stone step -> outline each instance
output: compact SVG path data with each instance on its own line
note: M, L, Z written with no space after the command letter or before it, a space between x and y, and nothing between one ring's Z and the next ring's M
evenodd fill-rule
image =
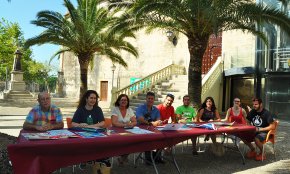
M12 95L8 95L8 99L17 99L15 100L22 99L34 99L31 95L19 94L16 95L14 94Z
M137 106L146 102L146 100L133 100L135 101L130 101L130 106ZM158 105L160 102L161 101L156 101L158 100L154 101L154 105Z

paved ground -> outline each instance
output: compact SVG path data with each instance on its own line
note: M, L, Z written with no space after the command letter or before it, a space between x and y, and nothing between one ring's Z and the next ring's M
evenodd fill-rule
M208 150L199 154L197 157L193 157L190 152L190 146L179 144L176 148L176 156L181 172L186 174L195 173L202 173L217 174L221 173L226 174L234 173L239 174L271 174L269 173L290 174L290 168L290 120L280 120L280 124L278 129L278 133L276 147L276 160L274 157L272 149L270 145L266 147L266 151L267 159L262 162L246 159L246 164L243 165L239 154L227 149L225 156L220 157L216 157ZM26 114L27 114L31 107L13 106L0 102L0 132L7 133L7 134L17 136L22 125ZM143 174L155 173L153 167L147 166L139 160L136 169L133 164L133 156L131 153L129 163L125 166L119 166L116 162L116 157L111 173L116 174L138 173ZM161 164L157 166L161 174L162 173L177 173L173 165L169 161L165 164ZM65 116L71 116L75 110L75 107L66 106L61 109ZM72 173L73 167L66 167L55 173L64 173L68 174ZM88 165L87 170L81 171L75 166L75 173L79 174L90 173L91 169ZM245 148L245 152L247 150L246 146ZM242 143L241 147L244 147Z

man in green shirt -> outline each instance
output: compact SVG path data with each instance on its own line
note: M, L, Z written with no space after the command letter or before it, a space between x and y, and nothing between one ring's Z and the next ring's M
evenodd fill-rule
M191 106L190 105L190 99L189 95L185 95L183 98L183 105L182 105L178 107L177 106L176 113L176 117L179 123L190 123L195 121L196 112L194 108Z
M196 111L195 110L191 105L190 107L190 99L189 95L185 95L183 98L183 105L182 105L178 107L177 108L175 112L176 114L176 118L179 124L180 123L188 123L195 122ZM196 148L196 138L197 138L196 136L191 138L192 144L192 154L194 155L198 155Z

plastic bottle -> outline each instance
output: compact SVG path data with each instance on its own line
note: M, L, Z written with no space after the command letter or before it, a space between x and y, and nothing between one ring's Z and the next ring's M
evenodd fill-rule
M93 120L90 114L87 118L87 123L88 125L92 125L93 124Z

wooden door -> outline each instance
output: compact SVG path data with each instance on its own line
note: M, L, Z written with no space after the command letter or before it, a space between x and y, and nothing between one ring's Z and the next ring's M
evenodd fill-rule
M100 88L101 86L100 91L100 100L103 101L107 101L108 97L108 81L101 81L101 83Z

